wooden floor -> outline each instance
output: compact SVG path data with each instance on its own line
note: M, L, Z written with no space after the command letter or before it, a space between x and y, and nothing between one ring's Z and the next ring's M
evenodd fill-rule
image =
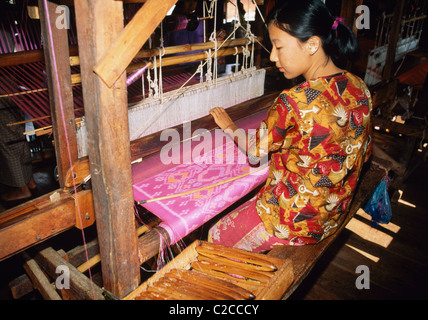
M428 238L426 229L428 225L428 163L425 163L412 174L402 187L403 192L400 201L392 203L392 218L390 223L386 225L381 225L376 229L372 228L368 219L364 216L358 215L354 217L329 250L315 266L312 272L290 298L297 300L344 300L401 299L428 299ZM355 271L359 265L368 267L369 283L369 289L357 289L356 283L363 274Z

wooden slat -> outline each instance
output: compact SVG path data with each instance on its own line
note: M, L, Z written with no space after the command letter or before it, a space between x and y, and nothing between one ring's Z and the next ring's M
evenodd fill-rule
M125 73L122 75L113 88L107 87L103 81L93 72L93 68L96 63L112 44L123 28L123 3L111 0L76 0L75 5L81 64L82 84L88 135L88 151L90 163L91 179L97 228L102 266L103 284L105 288L116 296L122 297L138 286L140 276L137 252L137 232L134 218L131 164L126 85ZM137 37L141 36L135 31Z
M20 251L45 240L77 225L76 218L77 209L75 200L73 196L61 190L57 190L39 198L30 201L18 207L10 209L0 214L0 261ZM79 201L81 201L83 214L90 213L93 209L92 202L92 195L90 191L83 191L78 194ZM85 226L95 222L91 219L85 221ZM60 199L53 201L49 198L54 198L54 195Z
M22 252L22 256L24 260L24 268L31 280L35 289L37 289L45 300L62 300L60 296L56 291L35 260L30 257L26 252Z
M63 258L52 248L48 247L37 254L35 259L40 266L55 280L59 275L56 271L58 266L63 266L68 268L70 277L70 289L71 294L75 299L82 300L104 300L103 290L94 283L91 283L91 280L80 272L71 264Z
M47 205L42 208L33 210L22 215L17 216L0 225L0 261L28 247L41 242L70 228L75 225L75 201L70 197L52 203Z
M19 299L33 291L34 289L33 285L30 279L27 274L22 274L22 275L16 278L9 282L8 286L14 299Z
M126 68L150 36L166 15L168 11L178 0L147 0L126 26L117 38L105 52L104 55L93 69L94 72L98 74L108 87L112 86L124 72ZM109 25L108 20L103 27Z

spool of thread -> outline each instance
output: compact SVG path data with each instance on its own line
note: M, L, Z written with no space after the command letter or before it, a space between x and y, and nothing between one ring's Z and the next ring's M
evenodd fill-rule
M149 64L146 60L145 62L146 64L141 68L137 70L136 71L131 73L127 78L126 83L128 87L130 85L139 79L144 73L147 69L149 65Z

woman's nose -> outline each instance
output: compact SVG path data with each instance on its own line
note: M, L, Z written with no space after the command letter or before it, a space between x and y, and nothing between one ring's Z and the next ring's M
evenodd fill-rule
M274 62L278 61L277 52L276 48L273 47L271 51L270 57L270 61Z

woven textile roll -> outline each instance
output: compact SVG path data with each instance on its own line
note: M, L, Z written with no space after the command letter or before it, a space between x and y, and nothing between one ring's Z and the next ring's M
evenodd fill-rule
M147 170L148 163L143 162L133 168L134 186L134 199L138 201L145 200L183 193L193 190L201 190L173 198L145 203L143 206L164 221L160 224L168 232L172 245L244 196L266 180L268 172L268 167L259 168L253 167L249 164L245 155L236 146L231 139L227 137L219 130L204 133L203 138L199 139L199 144L189 141L181 144L181 151L188 150L191 157L181 155L185 162L174 165L165 165L165 169L148 178L142 179L142 171ZM265 111L239 122L240 127L254 133L265 116ZM209 140L215 147L200 153L201 144ZM238 176L244 177L222 184L218 184ZM162 166L162 159L157 158L153 163ZM200 188L216 184L214 187L202 190Z

